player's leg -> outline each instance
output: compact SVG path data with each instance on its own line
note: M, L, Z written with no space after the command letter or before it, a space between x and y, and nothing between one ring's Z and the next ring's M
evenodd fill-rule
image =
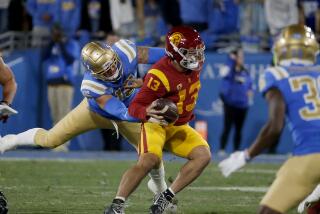
M162 150L165 140L166 135L164 129L159 125L150 123L146 123L142 125L141 134L141 141L138 147L139 157L138 162L124 173L121 180L119 185L117 194L110 207L107 208L105 212L107 214L117 213L117 211L120 213L124 212L124 203L127 198L138 186L145 176L154 168L160 164L162 157Z
M319 182L320 180L320 165L318 164L320 160L320 154L310 154L312 155L296 156L288 159L280 169L277 174L277 177L260 203L261 207L260 213L269 214L280 213L284 213L288 211L295 206L301 201L309 194L310 194Z
M140 142L141 124L142 123L135 123L123 121L124 122L117 122L119 129L120 134L132 145L138 150L138 146ZM159 193L163 191L167 188L167 185L165 181L165 172L163 163L162 160L158 167L152 169L149 173L150 178L151 178L148 183L148 188L155 194Z
M56 109L57 107L57 112L56 114L57 120L55 124L61 120L64 117L71 111L73 96L74 89L72 85L58 85L56 89L56 94L57 104ZM55 151L68 151L68 147L69 141L55 148ZM60 101L63 100L63 102Z
M168 126L166 129L167 139L169 139L166 143L165 147L170 151L178 156L183 157L189 159L185 165L181 168L179 174L168 189L163 192L156 197L153 204L150 208L152 213L163 213L163 207L167 206L168 202L172 201L173 197L184 188L195 180L201 174L204 169L209 163L211 159L211 154L207 143L194 129L187 125L183 126Z
M21 145L38 146L49 148L54 148L68 141L75 136L90 130L97 128L99 124L104 122L104 126L109 128L113 127L111 122L95 113L91 112L88 108L88 104L85 98L79 105L70 112L50 130L46 130L41 128L34 128L18 134L16 135L8 135L1 138L0 143L0 151L3 152L14 148Z

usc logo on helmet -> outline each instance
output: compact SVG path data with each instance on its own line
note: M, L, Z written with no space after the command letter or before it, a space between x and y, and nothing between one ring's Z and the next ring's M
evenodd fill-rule
M169 39L175 46L178 46L180 43L183 37L183 35L181 33L177 32L176 32L172 34Z

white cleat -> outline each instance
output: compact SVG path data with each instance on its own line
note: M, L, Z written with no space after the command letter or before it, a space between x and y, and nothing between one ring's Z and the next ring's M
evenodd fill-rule
M178 200L175 198L173 198L173 201L169 203L169 204L166 208L164 212L166 214L173 214L177 213L177 206ZM161 189L159 193L159 190L152 179L150 179L147 184L148 188L152 193L156 195L157 193L158 195L161 191L162 193ZM164 188L163 192L165 190Z
M0 153L2 154L7 151L10 150L12 150L16 148L17 147L16 143L16 139L17 139L16 135L12 134L4 136L0 140Z
M315 202L319 201L320 199L320 185L318 185L311 194L300 203L297 210L299 214L300 213L303 213L305 209L309 207Z

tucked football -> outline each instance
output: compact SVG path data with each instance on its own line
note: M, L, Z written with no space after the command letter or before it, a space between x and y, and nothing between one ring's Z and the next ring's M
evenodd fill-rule
M154 108L155 109L161 111L162 111L161 114L168 123L173 123L177 120L179 116L178 111L178 109L175 103L169 99L164 98L160 98L156 100L156 104Z

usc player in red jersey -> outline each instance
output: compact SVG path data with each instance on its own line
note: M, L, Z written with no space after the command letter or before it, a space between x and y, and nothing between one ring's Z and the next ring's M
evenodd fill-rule
M143 121L141 131L141 141L139 147L139 160L135 165L125 172L120 183L117 194L111 205L105 210L105 214L124 213L124 204L126 199L137 187L150 170L157 167L160 163L162 158L162 150L165 149L180 157L188 159L186 163L180 170L179 174L168 189L156 195L150 208L150 213L163 213L173 199L175 195L196 179L202 172L209 163L211 159L211 155L208 143L191 127L187 123L194 118L193 112L201 85L199 77L204 61L204 52L205 46L197 31L188 27L180 26L174 28L167 34L166 41L166 51L167 55L154 64L145 76L143 85L141 89L129 106L129 114ZM178 106L179 118L174 124L168 124L155 108L155 100L161 98L168 98Z

